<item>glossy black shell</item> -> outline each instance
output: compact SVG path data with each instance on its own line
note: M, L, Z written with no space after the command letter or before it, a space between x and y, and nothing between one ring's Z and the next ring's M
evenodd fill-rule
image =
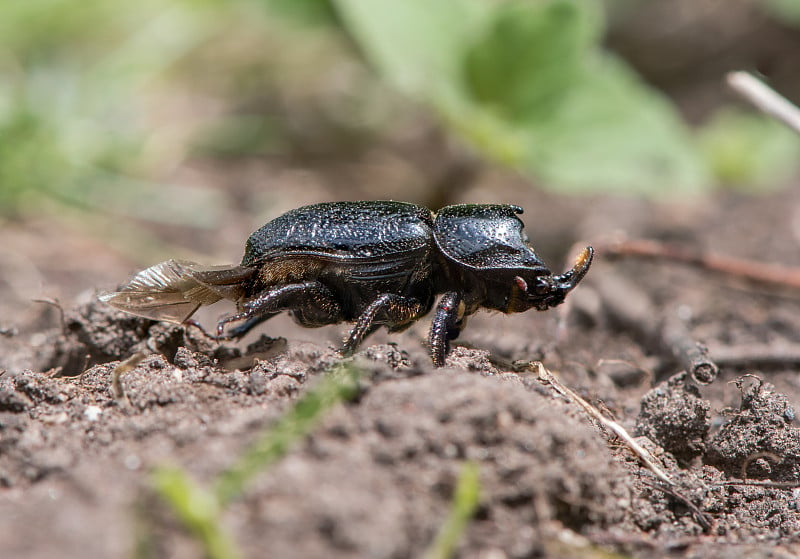
M551 273L528 244L528 239L523 229L524 225L517 215L524 211L521 207L513 205L464 204L445 207L437 213L434 225L434 238L439 249L444 256L461 266L474 270L528 270L539 276Z
M292 210L267 223L249 237L241 265L249 267L257 266L277 256L306 255L345 260L368 260L374 258L390 258L394 255L414 253L427 247L430 243L433 222L430 210L410 203L383 201L321 203Z
M124 288L103 298L117 308L151 318L185 323L199 307L226 298L236 302L238 312L217 322L217 336L239 338L263 321L287 310L301 326L317 327L345 321L355 323L340 351L348 356L380 325L392 332L402 331L431 310L436 294L441 294L429 335L429 345L434 366L444 366L449 341L457 338L468 316L482 308L508 313L523 312L532 308L543 310L560 304L588 270L594 252L587 246L569 271L554 277L531 247L518 215L523 209L513 205L458 205L445 207L436 214L417 204L386 201L320 203L292 210L267 223L249 237L240 266L209 267L170 259L141 272ZM226 331L227 324L241 323Z
M328 289L341 307L343 320L355 320L382 292L415 298L430 306L434 292L429 280L432 266L431 254L435 249L432 230L433 220L430 210L414 204L386 201L321 203L292 210L271 221L255 232L248 239L242 266L259 269L257 275L246 291L247 296L254 296L259 292L272 286L308 281L319 282Z

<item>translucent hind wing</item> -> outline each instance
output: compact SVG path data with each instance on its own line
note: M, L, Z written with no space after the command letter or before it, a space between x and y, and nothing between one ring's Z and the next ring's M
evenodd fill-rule
M184 263L192 278L222 298L236 302L245 296L245 288L256 271L253 267L235 266L204 266L194 263Z
M167 260L140 272L118 292L101 295L101 300L122 311L154 320L181 323L193 315L200 306L212 304L224 298L236 299L243 289L242 283L252 272L239 266L204 266L192 262L177 260Z

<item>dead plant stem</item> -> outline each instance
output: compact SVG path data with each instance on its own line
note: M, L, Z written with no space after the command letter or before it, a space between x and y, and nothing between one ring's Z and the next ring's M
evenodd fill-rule
M554 390L570 401L577 404L593 419L620 438L631 450L654 474L659 480L671 487L675 485L671 479L655 462L650 453L635 441L625 428L615 421L607 418L597 409L572 390L564 385L540 362L535 362L530 365L537 372L540 382L552 386Z
M651 240L623 240L605 245L600 249L605 255L615 257L631 257L650 258L655 260L676 262L739 278L751 282L777 286L800 290L800 268L736 258L709 253L705 253Z
M750 102L760 110L786 125L795 132L800 134L800 109L784 97L748 72L738 71L727 74L726 79L729 86L740 95Z

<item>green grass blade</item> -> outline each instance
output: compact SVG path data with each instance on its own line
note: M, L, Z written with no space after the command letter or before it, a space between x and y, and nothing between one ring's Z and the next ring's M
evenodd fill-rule
M166 501L187 530L200 542L208 559L238 559L242 556L235 543L222 529L220 519L220 503L214 494L202 488L189 478L186 472L178 468L161 467L153 472L153 483L158 495Z
M439 532L436 539L425 554L425 559L447 559L453 556L457 545L470 520L476 512L480 497L479 468L475 463L466 463L462 468L458 480L449 515Z
M344 367L327 374L314 389L310 390L298 400L290 411L283 417L244 453L238 461L218 477L215 487L215 493L220 503L227 503L239 496L247 482L268 466L286 454L293 444L311 431L324 412L340 401L352 399L357 393L357 372L353 369Z

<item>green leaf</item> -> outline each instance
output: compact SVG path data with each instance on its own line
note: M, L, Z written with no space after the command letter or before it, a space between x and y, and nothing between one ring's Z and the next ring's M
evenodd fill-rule
M601 27L600 13L593 1L551 0L543 2L512 2L500 4L486 33L477 39L466 54L464 76L469 94L478 102L496 110L508 119L531 118L535 115L544 116L556 107L566 92L580 76L584 59L596 41Z
M796 171L800 162L800 138L781 124L764 116L731 108L719 110L698 133L698 141L701 150L719 181L727 185L743 187L762 187L779 185Z
M630 193L685 192L707 187L711 181L703 160L696 152L689 133L670 103L648 87L621 61L600 54L599 44L602 28L602 6L597 0L555 0L488 2L465 0L391 2L387 0L334 0L342 23L371 62L393 86L433 107L447 127L490 160L524 169L541 180L543 186L576 192L607 190Z
M565 98L557 110L552 112L547 120L538 119L534 126L528 126L529 138L526 167L548 184L567 191L581 192L602 190L629 193L669 193L695 191L709 186L710 178L703 160L695 151L689 132L670 103L645 85L621 62L608 56L595 59L595 64L572 89L565 93Z
M800 1L796 0L766 0L763 4L763 9L783 23L797 27L800 27Z
M456 84L464 46L474 27L480 23L490 6L481 0L441 0L432 2L428 0L332 0L346 29L358 43L364 55L390 83L404 93L431 101L440 102L451 94Z
M334 9L329 0L261 0L266 6L269 9L280 15L299 23L313 26L316 25L330 25L334 24L336 19Z

